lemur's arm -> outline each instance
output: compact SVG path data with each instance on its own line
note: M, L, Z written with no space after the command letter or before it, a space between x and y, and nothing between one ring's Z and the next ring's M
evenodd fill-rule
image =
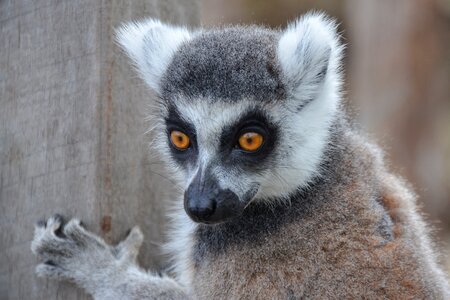
M80 224L79 220L73 219L63 227L61 217L55 216L44 222L40 222L36 225L34 238L32 242L32 251L45 261L36 267L38 275L55 279L72 281L84 289L96 299L185 299L189 298L184 289L173 279L150 274L139 267L136 262L136 258L143 239L143 235L138 227L133 228L126 239L114 247L106 244L104 240L83 228Z

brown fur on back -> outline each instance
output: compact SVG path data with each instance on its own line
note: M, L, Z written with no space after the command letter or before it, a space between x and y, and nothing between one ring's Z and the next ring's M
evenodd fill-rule
M436 256L428 237L428 231L416 209L415 196L403 181L386 170L380 150L342 124L337 126L323 165L324 173L311 187L293 196L290 203L271 208L262 203L254 203L245 210L244 215L233 221L213 226L200 226L196 233L193 260L196 275L193 279L193 290L200 299L293 299L306 298L333 299L363 298L368 299L388 298L393 299L442 299L449 298L448 282L444 274L436 265Z

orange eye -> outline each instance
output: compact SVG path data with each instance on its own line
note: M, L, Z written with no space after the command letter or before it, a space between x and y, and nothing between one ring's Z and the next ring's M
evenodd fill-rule
M184 133L180 131L174 130L170 133L170 139L172 144L179 150L186 150L190 145L190 138Z
M258 133L254 132L247 132L240 136L239 141L239 145L243 150L248 151L255 151L259 149L263 143L264 140L262 135Z

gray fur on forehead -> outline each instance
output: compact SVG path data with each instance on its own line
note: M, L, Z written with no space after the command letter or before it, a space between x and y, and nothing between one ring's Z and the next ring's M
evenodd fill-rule
M260 27L252 26L248 27L232 27L200 32L194 39L180 47L169 66L161 81L163 99L172 99L181 94L190 98L203 98L233 101L245 98L249 98L259 101L268 101L284 98L285 91L280 78L279 66L276 60L276 49L278 37L278 32Z

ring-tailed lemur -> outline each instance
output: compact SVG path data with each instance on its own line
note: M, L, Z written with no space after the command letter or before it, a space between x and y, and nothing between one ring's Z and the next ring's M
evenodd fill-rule
M339 41L334 22L319 14L309 14L300 18L281 32L254 26L191 31L185 28L167 25L153 19L123 26L118 32L118 41L132 59L145 82L159 94L157 143L160 154L175 171L173 176L185 187L185 192L175 204L170 239L167 247L173 258L173 277L150 274L137 266L135 259L144 236L136 226L126 240L114 247L86 230L74 219L63 226L60 218L54 217L37 225L31 250L46 260L36 268L39 275L74 281L97 299L208 299L393 298L450 299L447 278L437 265L436 255L428 236L428 230L417 211L415 196L404 181L387 170L380 150L351 128L340 106L341 69L340 64L343 47Z

